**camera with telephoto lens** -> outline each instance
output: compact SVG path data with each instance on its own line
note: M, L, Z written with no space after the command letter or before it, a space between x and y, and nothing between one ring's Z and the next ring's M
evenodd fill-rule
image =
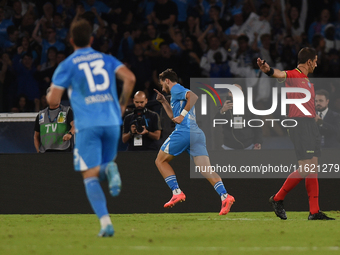
M144 128L142 127L145 126L145 121L143 117L141 116L136 116L138 117L134 120L132 124L135 124L137 132L139 133L143 132Z
M147 111L147 109L145 108L136 108L135 110L134 108L134 113L133 118L130 125L135 125L138 133L142 133L144 129L143 126L147 126L146 123L145 118L144 116Z
M144 129L143 126L146 126L146 122L144 116L147 110L146 108L141 109L135 108L133 118L130 125L135 125L136 127L137 132L139 133L143 132Z

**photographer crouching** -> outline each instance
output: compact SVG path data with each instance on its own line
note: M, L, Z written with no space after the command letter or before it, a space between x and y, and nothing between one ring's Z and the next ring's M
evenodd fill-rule
M230 124L232 120L234 125L223 125L223 141L222 148L225 150L250 150L252 149L257 150L261 150L262 138L262 127L252 127L242 125L243 121L251 119L256 119L257 117L249 111L249 109L245 106L245 115L233 115L233 95L229 90L227 99L223 105L223 106L218 112L215 117L217 119L226 119ZM237 87L242 90L241 86L237 84L233 85Z
M160 117L157 113L150 110L145 107L148 101L144 92L140 91L137 91L134 96L133 101L135 107L134 111L126 116L124 120L124 123L122 139L123 143L128 143L128 151L158 150L159 149L156 141L160 139L161 131Z

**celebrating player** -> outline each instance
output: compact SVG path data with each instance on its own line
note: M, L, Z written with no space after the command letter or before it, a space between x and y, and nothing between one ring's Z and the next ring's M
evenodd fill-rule
M171 200L164 205L165 208L172 207L179 202L185 201L186 197L184 193L180 190L174 171L169 163L174 157L186 150L193 158L195 164L201 168L206 169L210 166L210 162L206 148L206 140L203 131L197 126L194 112L194 105L198 98L196 94L189 90L178 84L178 78L176 73L169 68L159 75L159 80L163 91L171 95L171 107L163 94L156 90L157 94L157 99L163 106L167 114L172 121L176 123L176 128L163 144L159 152L155 162L158 169L173 193ZM221 179L216 172L205 173L201 172L214 187L216 191L220 196L222 201L222 206L219 215L226 215L230 210L230 208L235 201L234 197L228 194Z
M294 70L282 71L272 68L263 60L258 57L257 63L262 72L271 77L277 78L281 82L285 81L285 87L296 87L305 89L309 91L311 95L310 100L302 105L312 114L306 116L295 104L290 104L288 117L297 121L297 126L293 128L289 128L289 134L294 146L299 165L299 169L289 175L282 187L276 194L272 196L269 200L277 216L285 221L287 218L283 205L283 201L288 192L294 188L304 177L309 200L309 204L310 212L308 220L334 220L320 211L318 198L319 194L319 189L317 173L308 171L314 167L317 168L319 158L321 153L320 148L320 135L316 123L314 119L316 114L314 105L315 97L314 87L307 77L308 74L313 72L317 64L317 54L314 49L306 47L301 49L298 55L298 66ZM289 93L287 98L292 99L304 98L303 93Z
M98 236L103 237L111 236L115 233L107 209L105 196L99 182L107 179L111 195L116 196L120 193L121 181L117 166L114 162L117 153L118 143L120 136L121 116L125 109L135 83L135 77L132 72L114 57L93 50L90 46L93 40L91 36L92 28L86 20L81 20L71 24L71 37L70 41L75 52L59 65L54 74L52 80L51 90L47 97L49 104L53 106L59 102L64 90L68 89L71 103L74 113L74 121L76 129L76 134L74 154L75 171L81 171L84 181L87 197L94 211L100 220L101 228ZM123 83L123 89L119 102L116 90L115 74Z

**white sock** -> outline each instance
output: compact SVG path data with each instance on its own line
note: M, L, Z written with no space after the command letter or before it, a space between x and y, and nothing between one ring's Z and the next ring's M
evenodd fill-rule
M227 198L228 194L226 193L221 196L221 201L223 201Z
M112 223L109 215L105 215L101 217L100 220L101 227L102 229L106 227L106 226L111 224L112 226Z
M171 192L173 192L173 195L178 195L182 192L181 191L178 187L178 189L175 189Z

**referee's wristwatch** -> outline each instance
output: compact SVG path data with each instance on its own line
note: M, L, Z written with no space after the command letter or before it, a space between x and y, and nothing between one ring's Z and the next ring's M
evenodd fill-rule
M71 131L69 131L68 134L70 134L72 137L73 135Z

